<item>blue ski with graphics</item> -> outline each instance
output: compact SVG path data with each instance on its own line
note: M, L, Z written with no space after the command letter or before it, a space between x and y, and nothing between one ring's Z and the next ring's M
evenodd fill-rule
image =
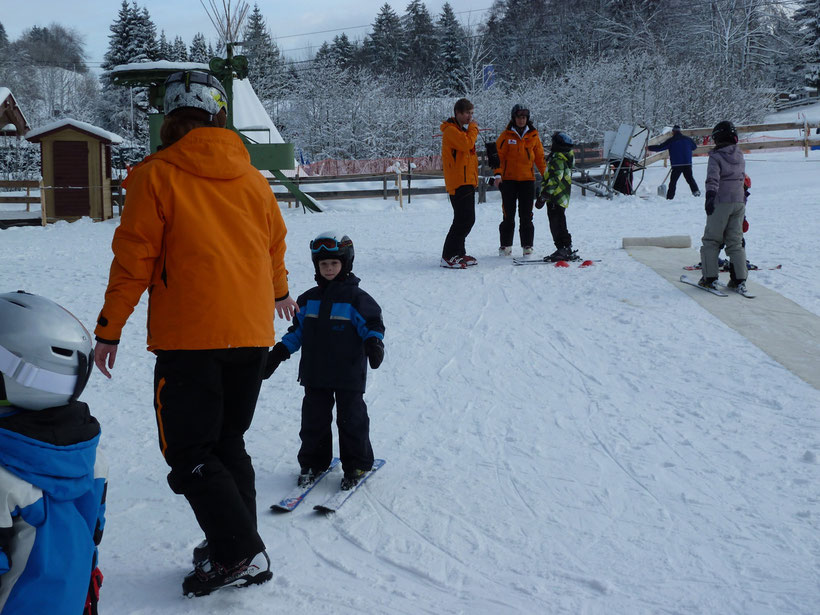
M270 506L271 510L279 512L292 512L305 498L312 489L340 463L340 458L333 458L330 465L327 470L320 474L309 484L305 486L297 486L284 498L278 503Z
M348 490L340 490L325 501L324 503L314 506L314 510L324 513L332 513L337 511L368 479L387 462L383 459L376 459L373 464L372 469L364 474L352 488Z

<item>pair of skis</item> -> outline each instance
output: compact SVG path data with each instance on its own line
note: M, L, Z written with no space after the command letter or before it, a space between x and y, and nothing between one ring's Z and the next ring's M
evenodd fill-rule
M756 296L752 294L747 290L740 290L736 288L729 288L725 283L717 282L717 285L721 287L721 289L703 286L702 286L696 281L684 275L680 275L680 281L684 283L695 287L720 297L726 297L729 295L721 290L722 289L731 290L746 298L750 299Z
M271 505L271 510L278 512L291 512L302 502L318 483L330 473L340 462L340 458L333 458L330 466L307 485L294 487L292 491L278 503ZM383 459L375 459L371 469L363 475L355 486L348 490L339 490L326 499L323 503L314 506L314 510L324 513L336 512L362 485L366 480L387 462Z

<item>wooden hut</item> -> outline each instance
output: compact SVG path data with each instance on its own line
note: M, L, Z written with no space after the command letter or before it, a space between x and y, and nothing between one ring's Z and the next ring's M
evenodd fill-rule
M20 137L25 135L30 128L23 113L18 106L14 97L8 88L0 87L0 136L15 136Z
M64 219L72 220L87 215L97 221L112 218L111 177L111 145L123 142L121 137L90 124L67 118L28 132L26 137L28 141L41 144L41 162L45 216L47 220Z

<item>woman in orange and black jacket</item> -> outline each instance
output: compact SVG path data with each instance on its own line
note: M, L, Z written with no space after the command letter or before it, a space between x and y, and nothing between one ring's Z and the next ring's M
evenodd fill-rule
M208 546L201 545L195 568L183 581L183 594L204 595L229 583L256 584L272 578L264 545L257 531L254 471L242 439L253 417L269 347L274 344L274 311L289 320L298 308L289 294L284 258L286 228L278 205L265 178L250 163L249 153L236 133L225 129L227 104L224 88L213 76L196 70L172 74L166 82L161 150L133 168L126 181L126 204L112 243L114 255L103 307L97 320L94 360L101 372L110 378L122 329L144 291L149 290L147 349L156 354L153 397L161 452L170 468L168 482L174 492L186 497L204 533Z
M511 256L515 224L515 213L518 208L520 242L524 256L531 254L534 240L533 205L535 197L535 177L532 166L537 167L543 176L546 166L543 146L538 133L531 121L529 110L517 103L511 110L511 120L496 142L500 163L499 168L495 169L495 182L502 194L503 219L499 226L500 241L499 254L503 256Z

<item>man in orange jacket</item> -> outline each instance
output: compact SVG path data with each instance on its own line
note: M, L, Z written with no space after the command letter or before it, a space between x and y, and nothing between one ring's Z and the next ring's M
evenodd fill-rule
M499 255L510 256L512 252L516 207L519 214L519 237L524 257L532 254L534 238L533 207L535 196L535 178L533 167L537 167L543 177L546 171L546 164L543 146L538 132L531 121L529 110L521 104L517 104L512 107L510 121L496 142L500 165L495 171L495 182L502 194L502 207L503 217L499 227L500 242Z
M477 264L476 258L466 254L465 241L475 221L475 189L478 183L478 161L475 146L478 134L478 124L472 119L474 107L469 100L463 98L456 101L454 108L454 116L443 122L440 126L442 133L442 158L445 184L453 208L454 218L444 243L441 262L441 267L461 269Z
M154 402L161 451L171 470L167 479L173 491L186 497L206 537L193 570L183 581L183 594L204 595L223 586L259 584L271 578L269 558L256 528L254 471L242 437L251 424L268 352L274 342L274 310L289 320L298 308L289 294L284 258L286 227L267 181L250 163L249 154L237 134L225 129L227 103L223 87L213 76L196 70L172 74L166 82L161 150L136 166L126 180L126 204L112 243L114 255L104 304L97 321L95 364L110 379L122 329L146 288L149 292L147 348L156 354Z

